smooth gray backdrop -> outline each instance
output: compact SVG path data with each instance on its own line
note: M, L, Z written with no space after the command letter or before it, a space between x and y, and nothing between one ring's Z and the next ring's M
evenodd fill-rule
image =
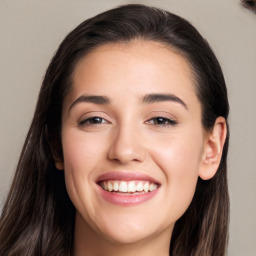
M0 194L1 208L12 178L25 137L31 121L41 82L45 71L54 52L66 34L85 19L105 10L122 4L133 3L142 3L163 8L182 16L192 22L207 39L213 48L222 66L228 87L231 110L230 121L231 136L228 166L231 203L230 243L228 255L233 256L256 256L256 172L255 168L256 156L256 113L256 15L241 6L239 0L164 0L154 1L100 0L96 1L82 0L36 0L0 0Z

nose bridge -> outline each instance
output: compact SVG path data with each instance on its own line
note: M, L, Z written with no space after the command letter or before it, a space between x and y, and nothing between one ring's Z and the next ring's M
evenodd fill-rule
M145 153L142 142L140 134L140 129L138 125L136 125L131 120L119 124L113 133L112 142L110 146L109 153L109 155L108 155L111 160L115 160L120 162L125 163L132 161L143 161L145 157Z

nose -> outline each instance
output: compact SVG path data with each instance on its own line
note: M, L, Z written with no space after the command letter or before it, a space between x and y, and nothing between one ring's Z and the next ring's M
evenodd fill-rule
M131 162L142 162L145 160L146 156L145 148L143 146L143 141L141 138L138 133L138 129L129 127L125 127L116 131L112 138L112 142L109 148L108 154L108 158L113 161L115 161L123 164L127 164Z

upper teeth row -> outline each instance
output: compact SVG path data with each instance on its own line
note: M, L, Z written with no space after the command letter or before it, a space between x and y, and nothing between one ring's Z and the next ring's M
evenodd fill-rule
M137 183L137 186L135 181L128 181L130 182L122 181L105 181L100 184L103 189L110 192L112 191L121 192L140 192L145 191L143 192L153 191L157 189L157 184L150 182L144 182L146 181L141 182L141 181Z

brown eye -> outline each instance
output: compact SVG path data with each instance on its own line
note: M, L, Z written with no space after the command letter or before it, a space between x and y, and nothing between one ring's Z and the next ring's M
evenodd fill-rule
M82 120L80 123L79 121L79 125L95 125L107 123L107 121L103 118L95 116L96 117L92 117Z
M147 122L147 123L159 126L173 126L177 124L177 122L171 119L163 117L155 117L153 118L148 121Z

